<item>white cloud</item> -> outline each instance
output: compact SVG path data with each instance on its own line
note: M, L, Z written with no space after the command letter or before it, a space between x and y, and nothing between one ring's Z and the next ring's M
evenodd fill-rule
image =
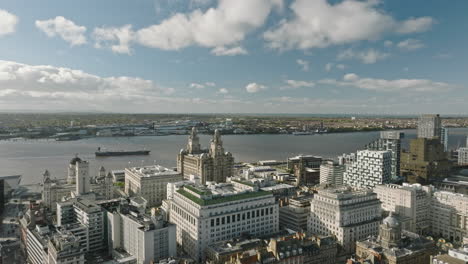
M212 82L207 82L203 83L191 83L189 86L191 87L189 88L202 89L206 87L215 87L216 85L216 83Z
M398 33L406 34L413 33L424 32L429 30L435 22L434 18L428 17L421 17L419 18L415 18L409 19L401 23L400 24L398 29L397 30Z
M110 48L113 52L117 53L126 54L131 54L132 50L131 50L130 46L133 41L135 33L134 32L131 25L126 25L119 28L115 27L105 27L95 28L93 34L95 41L95 48L101 48L105 47Z
M264 37L270 48L281 50L298 49L322 48L334 45L347 44L364 40L373 41L378 39L386 33L396 33L407 34L429 30L434 21L431 17L414 18L404 21L398 21L378 8L379 1L373 0L362 1L350 0L345 0L335 4L331 4L326 0L294 0L290 7L294 14L290 19L282 19L276 27L265 32Z
M197 83L191 83L190 86L190 88L201 89L205 88L205 85Z
M337 69L344 70L346 67L346 65L342 64L337 64L336 67Z
M390 56L390 54L381 52L377 50L371 48L366 51L355 51L352 49L348 49L343 51L338 54L337 59L339 60L343 60L356 59L360 61L365 64L373 64L380 60L386 59L386 58Z
M35 23L36 27L45 33L49 37L54 37L57 35L67 42L72 46L85 44L87 42L85 34L86 30L86 27L77 25L72 21L65 18L61 16L57 16L56 18L47 20L36 20Z
M213 54L217 56L227 56L244 55L248 54L247 50L239 46L237 47L227 48L223 46L219 47L215 47L211 52Z
M263 85L256 83L249 83L245 88L248 93L256 93L267 89L267 87Z
M336 80L330 79L320 80L319 82L323 84L335 85L342 86L349 86L367 90L386 92L435 92L446 91L455 88L455 86L447 83L441 82L436 82L431 80L425 79L402 79L390 80L370 78L362 78L356 74L352 73L347 73L349 74L344 75L342 80Z
M325 70L328 72L332 70L333 66L333 63L327 63L325 66Z
M165 50L179 50L194 45L205 47L213 48L212 52L216 55L233 55L246 54L246 50L239 46L239 43L245 39L246 35L262 26L265 22L272 9L276 7L281 8L282 0L220 0L218 6L214 8L210 8L205 11L197 9L187 14L177 13L158 24L141 29L136 32L136 41L140 44L148 47L157 48Z
M392 47L393 46L393 42L389 40L385 40L387 41L384 41L384 46L387 47Z
M303 71L308 72L309 70L309 62L301 59L298 59L297 58L296 63L301 66L302 70Z
M0 10L0 37L15 32L15 29L18 22L18 17L13 14L12 14L5 10L1 9Z
M223 94L227 94L230 92L225 88L220 88L218 91L218 93Z
M409 38L411 39L407 39L398 43L397 46L398 48L403 50L410 51L422 48L424 47L424 44L419 40Z
M21 108L27 109L32 104L37 103L38 106L54 107L54 106L70 107L64 109L73 110L71 107L77 107L81 110L87 110L87 107L98 108L105 107L117 109L120 107L125 107L128 105L119 105L124 102L134 104L156 100L161 97L173 93L175 89L161 87L152 81L136 77L120 76L103 77L84 72L84 71L67 68L44 65L31 65L8 61L0 61L0 101L0 105L10 102ZM115 104L120 106L115 108Z
M314 87L315 85L315 83L308 81L289 80L288 80L285 80L286 86L280 87L281 90L295 89L305 87Z

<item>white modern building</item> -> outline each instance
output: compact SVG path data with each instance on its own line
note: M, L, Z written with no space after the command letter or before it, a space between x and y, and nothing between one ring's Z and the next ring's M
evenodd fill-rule
M125 193L130 196L140 196L146 200L149 206L153 206L160 205L165 198L166 200L167 184L171 182L177 182L183 180L182 174L173 170L157 165L152 166L136 167L125 169Z
M343 248L345 253L353 253L355 249L355 242L366 238L372 235L377 235L381 218L381 203L374 192L368 189L354 190L348 187L319 190L311 201L311 212L308 224L308 231L310 234L323 235L334 235Z
M433 188L432 186L422 186L419 184L411 184L403 183L403 185L390 184L378 185L373 189L379 199L382 203L382 209L388 212L393 212L397 214L402 222L403 229L414 233L424 234L430 231L430 223L431 225L430 217L431 203Z
M468 147L458 148L458 165L460 165L464 166L468 165Z
M231 184L212 184L206 186L195 186L185 185L174 192L173 199L168 202L170 222L177 225L177 242L185 252L201 264L205 259L205 250L207 246L213 243L239 237L243 234L249 234L257 237L277 232L279 228L279 209L272 192L258 190L258 187L252 186L250 190L238 190Z
M332 161L324 161L320 167L320 184L326 185L330 185L339 186L343 185L343 175L345 170L345 166L344 165L340 165Z
M356 160L346 167L344 174L343 181L344 185L362 188L373 188L375 185L388 183L391 181L392 161L392 155L390 151L380 151L362 150L357 152Z
M86 241L81 243L85 252L97 252L101 250L105 247L104 238L105 238L104 233L105 229L104 224L104 211L100 206L89 200L78 198L74 198L64 202L57 204L57 227L65 227L72 224L82 224L85 228L85 235L78 235L86 238ZM84 230L81 228L75 228L76 232L82 234Z
M164 221L162 215L155 215L151 216L143 215L136 211L125 205L121 205L119 210L107 213L108 229L108 246L114 256L117 250L123 250L135 258L137 264L142 264L157 263L161 260L177 256L176 241L176 226Z

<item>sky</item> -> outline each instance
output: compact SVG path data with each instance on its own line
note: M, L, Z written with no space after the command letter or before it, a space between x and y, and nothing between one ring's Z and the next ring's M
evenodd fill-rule
M345 113L368 114L410 114L431 113L468 115L468 16L468 0L441 1L429 0L153 0L86 0L74 1L52 0L2 0L0 4L0 111L162 113L289 113L322 114Z

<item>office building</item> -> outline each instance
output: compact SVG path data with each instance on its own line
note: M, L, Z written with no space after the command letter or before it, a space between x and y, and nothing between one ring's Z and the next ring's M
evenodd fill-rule
M468 164L468 147L458 148L458 165L463 166L467 166Z
M168 183L181 181L183 178L181 173L158 165L149 166L128 168L125 169L125 193L130 196L139 196L146 200L148 206L153 206L160 205L163 199L166 199L167 191L167 185Z
M89 253L102 251L107 246L104 241L105 235L104 210L94 202L80 198L73 198L67 201L57 204L57 227L66 227L72 225L74 228L69 230L76 235L82 237L82 250Z
M308 231L310 234L329 235L335 236L342 248L344 253L348 254L354 252L355 248L355 242L366 238L372 235L377 235L381 217L381 203L376 194L368 189L354 190L348 187L319 190L311 201L311 212L308 224Z
M442 144L444 147L444 151L447 152L448 152L448 141L449 133L449 129L445 127L442 127L441 130L440 136L440 140Z
M287 169L293 173L296 178L296 186L308 185L309 186L315 185L320 183L320 166L322 162L322 158L320 157L309 155L299 155L288 159L287 164Z
M429 138L418 138L410 140L409 151L403 151L401 155L401 173L403 177L405 177L407 182L412 183L428 184L436 180L442 179L447 177L451 167L443 146L437 138L427 139Z
M211 181L219 183L226 182L226 179L232 176L233 172L234 158L230 152L225 152L224 149L219 130L215 130L214 136L210 143L210 149L202 149L199 140L195 126L189 136L189 140L186 148L181 150L177 157L177 169L183 176L187 178L191 175L195 175L201 178L203 185Z
M430 256L436 252L436 249L433 241L425 238L417 234L402 230L399 220L391 214L385 218L379 228L379 235L370 237L365 240L356 242L356 247L355 258L347 263L377 263L400 264L406 263L417 264L422 264L429 263Z
M337 163L333 161L324 161L320 166L320 184L323 185L328 185L339 186L343 185L343 175L345 170L345 166L344 165L340 165Z
M177 242L183 250L199 263L205 261L205 248L213 243L239 237L243 234L249 234L253 236L260 236L277 232L279 228L278 206L272 193L260 190L256 187L237 189L233 184L211 184L206 187L185 185L174 192L173 199L168 202L170 222L177 225Z
M307 221L310 214L310 202L311 196L302 196L289 199L289 204L279 208L279 225L281 229L289 229L293 230L297 232L303 232L307 231Z
M391 173L392 179L397 179L400 175L400 164L401 156L400 158L401 150L401 140L404 136L404 133L399 131L380 131L380 138L366 145L366 149L370 150L385 151L391 151Z
M430 217L431 203L433 188L430 186L422 186L419 184L408 184L404 183L403 185L390 184L382 185L377 185L374 189L375 194L376 192L378 198L382 203L382 209L386 211L398 214L402 229L415 233L422 234L426 234L430 232L430 223L431 225Z
M439 138L440 141L441 137L441 128L442 128L440 115L436 114L438 115L421 115L418 120L417 133L417 137L420 138L424 138L431 139L435 137Z
M42 186L42 201L47 208L52 211L55 211L57 202L61 202L62 200L81 196L84 198L94 200L108 200L114 198L114 189L112 177L110 173L106 175L106 171L104 167L100 167L98 174L96 176L90 177L89 170L89 163L76 156L70 162L68 168L68 176L66 180L52 178L48 170L43 173ZM76 177L72 182L71 177Z
M445 238L448 241L458 244L462 242L464 237L468 236L468 196L461 194L443 191L436 191L433 195L430 212L431 216L431 233L437 236Z
M362 188L373 188L375 185L389 183L391 180L391 162L392 157L390 151L380 151L362 150L357 152L356 160L346 167L343 178L344 185Z
M165 221L159 211L153 210L153 215L149 216L141 213L135 208L121 201L118 208L107 213L108 229L108 246L114 257L119 252L123 251L134 258L137 264L142 264L157 263L161 260L177 256L176 247L176 226Z

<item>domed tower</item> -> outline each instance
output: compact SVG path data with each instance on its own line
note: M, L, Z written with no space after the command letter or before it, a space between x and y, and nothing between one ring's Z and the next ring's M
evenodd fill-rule
M223 141L222 143L220 131L217 129L216 129L212 140L211 141L210 152L211 156L216 157L214 156L219 156L223 154L224 154Z
M394 213L390 212L389 216L384 219L382 225L381 223L380 228L379 235L382 247L386 248L397 247L401 239L401 230L402 232L401 226L398 220L393 214Z
M189 137L188 143L186 149L189 154L197 154L201 152L201 146L199 142L199 138L197 134L197 130L196 127L192 127L192 129L191 133Z
M82 161L78 156L77 153L74 158L70 160L69 167L68 165L68 170L67 183L70 184L76 184L76 163L78 163Z

